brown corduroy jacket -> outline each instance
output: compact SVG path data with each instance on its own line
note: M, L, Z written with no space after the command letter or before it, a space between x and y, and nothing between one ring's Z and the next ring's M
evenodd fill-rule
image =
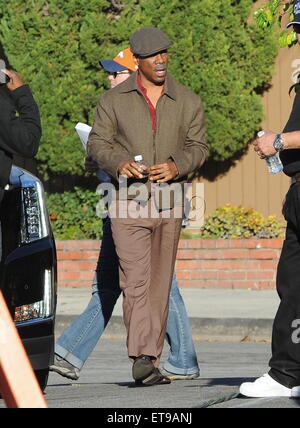
M152 122L147 103L137 83L137 73L134 73L131 77L121 84L101 95L97 108L94 124L88 140L88 152L98 164L100 168L107 172L113 179L117 180L117 171L121 162L133 158L137 155L142 155L144 162L148 165L158 164L171 160L175 161L179 174L173 182L185 182L188 174L200 168L208 156L209 151L205 136L206 128L203 106L201 100L196 94L177 82L168 73L165 84L164 91L156 106L157 128L155 136L152 129Z

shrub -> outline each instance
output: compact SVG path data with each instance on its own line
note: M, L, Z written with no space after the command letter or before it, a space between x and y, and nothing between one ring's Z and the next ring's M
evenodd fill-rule
M251 208L247 208L240 206L225 205L216 209L214 212L207 216L201 235L202 239L227 238L279 238L283 237L283 223L278 219L276 215L272 215L265 218L262 214Z
M75 239L101 239L102 235L102 220L96 216L96 207L99 201L99 196L94 192L89 190L85 190L75 187L74 192L55 193L47 196L47 205L54 233L56 239L64 240Z

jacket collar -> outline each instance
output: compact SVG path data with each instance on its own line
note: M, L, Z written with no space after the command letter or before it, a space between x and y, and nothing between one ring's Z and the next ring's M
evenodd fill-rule
M134 91L141 93L140 89L138 85L137 80L138 72L134 72L126 81L116 87L119 89L119 93L128 93ZM177 94L175 86L175 82L169 73L167 73L163 94L167 95L168 96L172 99L176 101L177 97Z

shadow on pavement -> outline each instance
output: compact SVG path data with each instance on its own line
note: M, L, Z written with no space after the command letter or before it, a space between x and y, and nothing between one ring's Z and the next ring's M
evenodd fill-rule
M255 377L251 378L247 378L243 377L244 378L225 378L205 379L199 379L201 380L201 387L211 387L219 385L220 386L239 386L244 382L252 382L256 379ZM190 384L187 386L192 387L199 387L199 383L198 385L190 385ZM197 379L192 382L200 381Z

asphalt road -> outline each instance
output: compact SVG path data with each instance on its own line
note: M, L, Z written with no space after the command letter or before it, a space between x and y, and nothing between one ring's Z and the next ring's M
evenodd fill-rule
M238 396L238 388L241 382L251 380L266 372L270 353L270 343L262 343L244 342L240 343L224 342L196 342L196 347L201 368L201 376L198 380L186 381L173 381L171 385L148 387L134 387L131 376L131 365L127 359L125 343L119 340L101 340L83 370L78 382L72 382L51 372L45 397L50 408L93 408L122 409L133 408L137 413L139 408L156 409L171 408L175 410L194 408L193 412L198 412L197 408L289 408L300 408L300 400L285 399L251 399ZM0 407L4 404L0 400ZM166 347L164 355L168 352Z
M187 290L184 295L189 314L201 371L200 379L190 381L175 381L170 385L138 388L134 385L131 375L131 364L128 360L125 343L125 331L121 315L121 301L102 339L98 344L83 370L79 381L72 382L54 373L50 373L49 383L44 395L50 408L95 408L102 409L103 421L109 422L105 418L109 414L116 418L116 410L120 412L130 408L137 415L141 408L155 413L170 409L174 412L187 409L193 414L197 415L201 408L300 408L300 400L285 399L249 399L238 395L239 385L245 381L253 380L267 371L270 357L270 342L272 322L278 304L275 292L252 292L245 290L191 290ZM62 289L59 293L59 301L56 331L56 338L84 308L90 297L90 290ZM163 353L165 358L168 351L167 344ZM6 407L0 399L0 408Z

